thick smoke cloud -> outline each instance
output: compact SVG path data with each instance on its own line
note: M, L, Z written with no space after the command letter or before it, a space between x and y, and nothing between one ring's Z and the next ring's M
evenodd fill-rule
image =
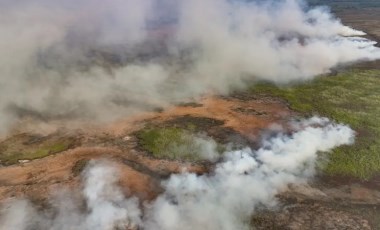
M92 163L84 173L84 184L83 195L87 204L78 208L72 198L59 199L51 200L57 210L52 217L38 211L26 201L11 202L4 208L2 218L0 222L0 229L15 230L41 229L58 230L68 229L79 230L137 229L137 228L149 230L208 229L213 230L250 229L249 217L258 209L264 207L272 207L276 204L275 195L284 190L290 182L294 184L305 183L315 172L315 164L319 152L326 152L340 145L352 144L354 137L354 132L347 126L331 123L328 119L315 117L308 120L298 122L291 125L295 131L292 135L280 134L263 140L262 147L257 150L247 148L225 153L221 162L216 165L214 172L200 176L190 173L183 173L171 176L168 180L163 182L164 192L151 202L139 206L136 198L125 198L117 184L117 172L111 163Z
M83 0L77 1L43 0L21 1L1 0L0 5L0 50L2 54L0 61L0 129L4 131L21 118L30 117L45 121L53 119L88 119L107 120L127 115L136 111L149 109L200 96L205 93L227 93L234 89L243 88L249 82L262 79L278 83L284 83L310 79L317 75L326 73L335 66L362 60L380 59L380 52L371 41L351 37L365 34L341 24L326 8L308 8L304 3L294 0L273 1L213 0L206 1L196 0L186 1L164 0Z

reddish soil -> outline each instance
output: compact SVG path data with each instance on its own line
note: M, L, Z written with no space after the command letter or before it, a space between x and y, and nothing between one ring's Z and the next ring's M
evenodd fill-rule
M207 97L197 102L203 106L174 106L161 113L147 113L121 121L112 124L106 127L106 132L112 133L114 135L120 135L124 133L139 129L144 124L144 120L152 120L163 122L173 119L173 118L188 115L198 117L203 117L212 118L217 120L221 120L225 122L224 126L231 128L245 135L257 134L261 130L266 128L275 122L281 123L289 118L293 114L284 103L278 100L267 98L246 98L240 99L232 97L225 98L217 97Z

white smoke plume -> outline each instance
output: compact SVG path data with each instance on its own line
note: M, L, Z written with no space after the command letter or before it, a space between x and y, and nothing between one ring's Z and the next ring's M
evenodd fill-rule
M45 121L53 119L92 119L108 120L127 115L137 110L143 110L196 97L212 92L225 94L234 89L244 88L248 82L262 79L278 83L306 80L320 74L328 73L330 69L338 65L364 60L380 59L380 51L372 42L363 38L355 38L365 33L345 26L324 7L310 8L303 2L295 0L267 1L223 0L192 0L188 1L166 0L81 0L77 1L45 0L1 0L0 5L0 50L3 54L0 58L0 129L4 131L21 118L30 117Z
M239 230L250 229L249 217L260 207L273 207L276 203L275 195L284 190L290 182L294 184L305 183L315 172L315 164L319 152L326 152L340 145L352 144L354 139L354 132L347 126L331 123L328 119L315 117L311 119L294 123L293 127L295 131L292 135L279 134L264 140L261 148L254 150L247 148L225 153L222 162L217 164L213 173L199 176L191 173L183 173L171 176L168 180L163 182L164 192L154 200L142 206L142 210L139 209L138 203L135 198L125 198L116 184L117 178L114 167L109 164L95 164L89 167L85 174L85 184L83 193L87 203L87 211L78 211L80 208L62 208L70 202L59 203L57 214L51 219L47 219L36 212L33 207L24 202L11 203L9 207L3 211L3 215L0 224L0 229L9 230L50 229L59 230L68 229L77 230L90 229L94 230L125 229L166 230L190 229L229 230Z
M126 199L121 190L117 185L118 178L116 169L112 164L105 162L92 163L83 175L84 179L84 186L83 193L86 203L86 207L80 207L77 203L81 204L80 200L73 197L67 192L59 194L51 200L55 213L46 213L35 208L26 200L22 200L7 204L10 205L6 213L2 216L0 230L27 230L31 229L50 230L65 230L69 229L76 230L93 230L97 229L101 230L126 229L133 229L142 224L140 219L141 213L137 198L132 198Z

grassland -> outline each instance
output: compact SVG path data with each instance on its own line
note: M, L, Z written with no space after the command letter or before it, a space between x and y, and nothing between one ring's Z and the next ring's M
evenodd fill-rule
M306 116L315 115L326 116L338 122L348 124L357 131L357 136L355 145L351 146L344 146L336 149L329 157L329 163L324 168L325 172L331 175L340 175L353 176L362 179L368 179L380 172L380 70L352 70L333 76L321 77L311 82L294 86L280 87L264 83L253 86L251 91L256 94L263 94L282 98L288 101L291 108L302 113Z

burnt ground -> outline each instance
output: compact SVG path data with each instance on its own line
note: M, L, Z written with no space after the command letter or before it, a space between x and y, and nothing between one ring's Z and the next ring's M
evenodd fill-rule
M380 47L380 28L379 24L380 20L380 8L367 8L365 9L347 9L337 12L337 16L343 20L344 24L363 31L367 33L365 37L371 40L378 42L377 46ZM354 65L356 68L360 68L365 69L369 68L374 69L380 69L380 60L375 61L367 62Z
M321 183L320 178L317 181L308 185L290 186L289 190L279 195L278 198L279 206L274 210L264 210L256 215L252 219L253 224L258 229L315 229L379 229L380 223L380 195L379 190L370 188L359 183L346 183L342 185Z

